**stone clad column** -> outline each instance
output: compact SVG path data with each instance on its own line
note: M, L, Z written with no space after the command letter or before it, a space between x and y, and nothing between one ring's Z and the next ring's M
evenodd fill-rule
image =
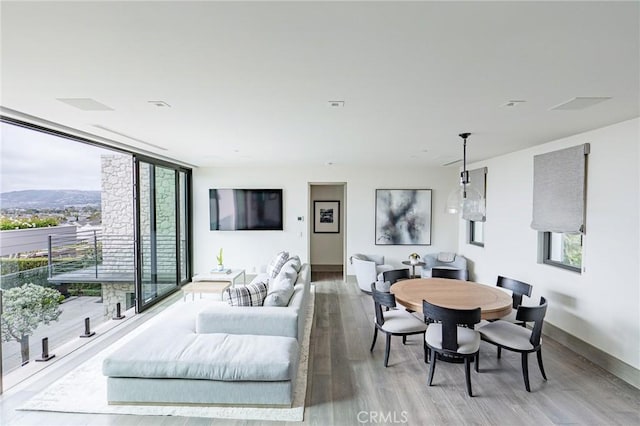
M131 294L135 294L134 285L134 229L133 178L133 158L128 155L113 154L101 156L102 184L102 269L105 281L101 282L105 317L114 317L117 303L121 303L122 311L130 308L132 298ZM128 274L132 279L126 282L118 281L109 281L110 276L122 276Z

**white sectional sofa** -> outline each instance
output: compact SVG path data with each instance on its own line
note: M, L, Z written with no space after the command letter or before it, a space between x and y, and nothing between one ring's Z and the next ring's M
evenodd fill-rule
M110 404L208 404L215 405L290 406L293 398L293 386L295 382L310 296L310 268L305 263L297 274L293 294L286 307L262 306L240 307L217 301L182 302L184 307L176 317L152 327L105 359L102 373L108 377L108 400Z

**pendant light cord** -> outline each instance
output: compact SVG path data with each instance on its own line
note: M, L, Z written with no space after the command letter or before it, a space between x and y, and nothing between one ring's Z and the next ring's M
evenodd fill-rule
M462 133L458 135L463 138L463 170L461 173L461 182L463 185L463 197L466 198L466 186L469 182L468 172L466 168L466 151L467 139L470 133Z

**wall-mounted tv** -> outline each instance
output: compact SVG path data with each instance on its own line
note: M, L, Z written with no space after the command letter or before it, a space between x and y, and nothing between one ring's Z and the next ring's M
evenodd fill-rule
M209 189L210 205L210 229L223 231L238 230L283 230L283 189Z

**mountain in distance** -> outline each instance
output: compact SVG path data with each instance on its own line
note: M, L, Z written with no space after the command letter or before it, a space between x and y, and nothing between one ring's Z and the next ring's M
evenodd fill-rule
M101 191L85 190L23 190L19 191L15 191L0 193L0 208L7 209L51 209L71 207L93 206L100 207L101 203Z

